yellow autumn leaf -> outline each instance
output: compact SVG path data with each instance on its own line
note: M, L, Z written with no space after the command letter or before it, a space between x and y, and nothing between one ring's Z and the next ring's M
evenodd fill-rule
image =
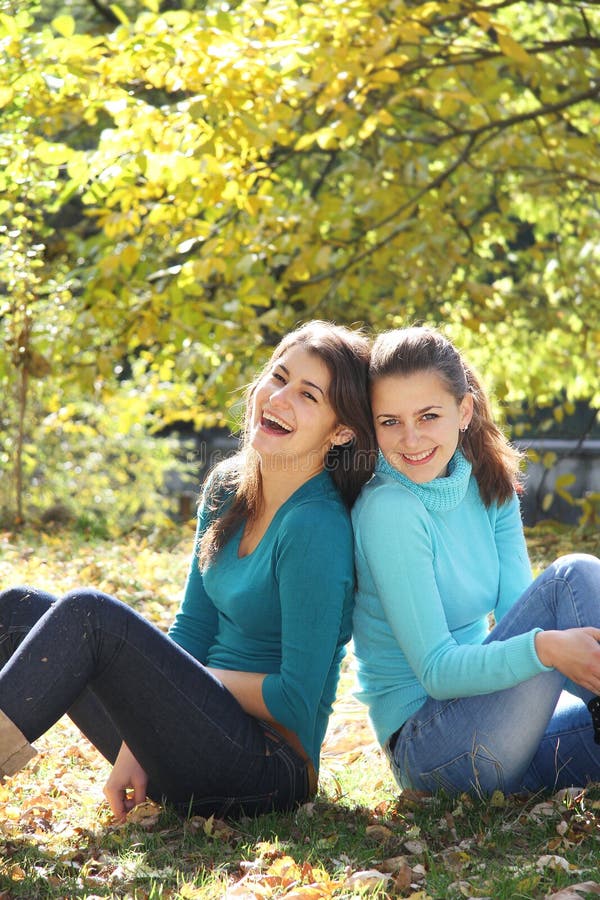
M394 69L382 69L373 73L371 80L372 83L379 84L392 84L397 83L400 79L400 74Z
M17 37L20 35L22 26L22 14L19 13L14 16L10 16L4 13L0 12L0 36L7 34L13 37Z
M564 473L557 478L555 483L555 487L557 490L566 488L574 484L576 480L576 477L574 473Z
M339 145L339 137L335 130L331 128L326 128L319 130L316 134L316 141L320 148L327 150L337 149Z
M358 135L361 140L366 140L376 129L379 123L379 117L375 114L374 114L367 117L363 122L359 130Z
M207 895L206 894L204 887L196 887L192 882L184 882L179 888L178 892L182 900L199 900Z
M297 151L301 151L311 146L315 143L316 139L316 133L309 133L301 136L296 142L294 148Z
M330 883L314 884L304 885L294 889L290 892L285 894L285 900L320 900L325 897L331 897L333 891L337 885Z
M36 146L34 151L37 158L42 162L51 165L61 165L70 161L75 153L69 146L63 144L40 141Z
M127 267L131 268L138 262L140 255L140 249L130 244L127 244L123 249L119 255L121 260Z
M75 22L72 16L66 14L55 17L50 24L54 30L63 37L68 38L74 34L75 30Z
M297 880L301 877L301 871L297 862L291 856L284 856L275 860L268 868L267 874L282 879L288 883Z
M14 90L9 86L0 86L0 109L6 106L14 99Z
M471 14L471 18L481 27L485 29L490 28L491 24L491 19L488 13L481 11L476 11Z
M222 198L225 200L231 200L235 199L238 195L240 191L239 186L237 182L232 180L227 182L222 193Z
M508 57L521 64L527 65L531 65L533 61L532 58L520 44L507 34L499 31L497 37L500 48L503 54Z
M492 795L490 800L490 804L492 807L501 808L506 806L506 799L503 793L499 790L495 790Z
M394 119L392 115L385 109L380 109L377 114L379 121L384 125L394 125Z
M121 23L121 24L128 25L130 24L127 16L123 10L116 4L110 4L109 8L111 11Z

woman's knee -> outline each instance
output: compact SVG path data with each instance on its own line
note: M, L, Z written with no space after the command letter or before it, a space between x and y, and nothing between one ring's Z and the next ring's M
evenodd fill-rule
M555 577L561 578L569 582L576 580L582 580L600 591L600 559L590 554L580 553L572 553L560 557L553 562L549 568L553 571Z
M56 601L56 609L57 613L66 615L69 619L78 620L83 624L102 628L120 623L123 617L123 611L128 609L118 600L96 589L80 587L69 591Z
M19 585L0 591L0 613L4 617L12 612L23 613L27 610L35 610L39 616L55 601L54 596L44 591L39 590L27 585Z
M0 605L5 606L20 602L36 593L35 589L24 585L19 585L0 591Z
M110 602L114 602L112 598L93 588L88 588L83 587L70 590L62 596L56 602L56 608L68 609L71 614L75 614L82 613L86 615L97 612L100 608Z

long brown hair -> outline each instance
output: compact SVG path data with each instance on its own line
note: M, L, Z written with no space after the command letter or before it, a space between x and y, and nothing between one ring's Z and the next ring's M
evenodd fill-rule
M331 376L328 399L339 423L351 428L355 435L347 444L334 446L327 452L324 463L348 508L352 506L361 488L372 473L376 456L376 446L368 393L369 341L363 334L340 325L316 320L304 325L284 337L276 347L269 361L247 390L245 419L240 451L233 457L218 465L209 476L209 486L204 499L213 517L201 540L199 558L202 569L209 563L243 521L254 518L260 510L262 501L262 484L258 456L249 444L251 402L257 386L264 375L285 352L298 345L324 362Z
M464 360L456 347L433 327L411 327L383 333L377 337L372 349L369 376L371 384L377 379L394 375L406 376L425 371L433 372L440 377L458 404L469 392L473 398L473 415L467 431L460 433L459 447L472 466L473 474L477 481L481 497L486 506L507 501L520 486L520 454L508 441L493 419L490 403L477 374Z

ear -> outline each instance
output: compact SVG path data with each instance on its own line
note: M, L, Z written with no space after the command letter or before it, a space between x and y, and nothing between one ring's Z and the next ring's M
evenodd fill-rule
M344 425L338 425L331 438L332 446L340 446L349 443L355 436L355 432L350 428Z
M459 426L461 430L466 430L466 429L470 423L473 416L473 396L469 391L463 398L459 406L460 416Z

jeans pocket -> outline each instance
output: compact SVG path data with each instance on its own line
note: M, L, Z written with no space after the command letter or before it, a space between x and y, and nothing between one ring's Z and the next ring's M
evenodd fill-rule
M483 745L478 745L454 758L423 771L407 773L414 788L432 792L443 791L450 795L467 792L482 796L490 795L496 790L504 792L504 776L502 764Z

